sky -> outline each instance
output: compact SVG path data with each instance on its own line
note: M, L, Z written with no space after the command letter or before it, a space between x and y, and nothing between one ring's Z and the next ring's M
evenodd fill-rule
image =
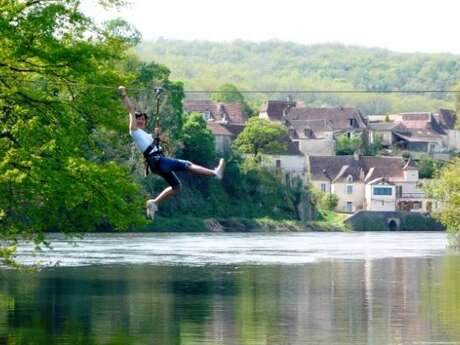
M95 5L95 0L86 0L83 7L85 12L99 22L116 17L123 18L135 26L142 34L144 41L158 38L191 40L228 41L239 39L253 41L264 41L272 39L291 41L304 44L327 43L339 43L369 47L379 47L401 52L423 52L434 53L447 52L460 54L460 40L458 36L460 25L460 1L456 0L280 0L194 0L131 0L131 4L118 11L112 10L108 12Z

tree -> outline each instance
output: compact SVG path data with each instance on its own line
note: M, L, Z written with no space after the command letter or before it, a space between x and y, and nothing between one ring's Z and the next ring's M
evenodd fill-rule
M208 165L215 160L215 154L214 137L210 130L206 128L206 123L200 114L193 114L186 118L183 128L182 135L183 147L180 154L181 158L187 159L202 165Z
M152 132L156 124L157 99L153 91L155 87L161 86L163 90L159 99L160 103L159 115L162 132L162 138L169 153L174 154L175 149L178 145L184 120L183 115L182 101L185 96L182 82L169 80L171 72L166 66L152 62L147 63L139 61L137 58L130 56L124 64L124 68L127 72L132 74L134 79L132 85L134 90L141 90L133 92L136 103L139 109L147 113L151 119L147 125L147 130Z
M287 130L279 124L271 122L267 120L256 117L248 119L245 129L240 134L235 141L235 145L240 152L252 154L256 157L261 153L281 153L287 150L287 143L281 139L287 137Z
M425 184L424 188L427 196L443 203L440 211L433 215L446 227L450 234L450 238L452 246L460 247L460 176L457 171L460 171L460 159L456 158L445 165L440 171L438 177L430 182Z
M367 145L366 150L366 155L372 156L376 156L380 153L383 148L383 136L379 134L376 134L374 138L374 139L373 143Z
M428 155L422 155L416 162L417 167L419 170L419 177L421 178L425 178L430 179L434 177L436 172L437 171L443 167L444 163L443 161L437 161Z
M336 154L339 155L352 155L360 149L362 145L362 140L360 137L356 136L349 137L346 135L341 135L337 137L336 142Z
M101 226L124 230L130 225L142 222L141 213L133 210L141 209L142 201L139 195L139 187L132 180L126 167L104 158L104 154L96 144L95 133L101 130L126 133L126 117L115 91L117 85L127 83L132 76L121 70L121 63L126 57L126 52L131 46L133 37L126 26L120 32L120 22L105 29L94 25L79 9L80 0L57 1L11 1L2 4L2 14L0 21L0 240L15 240L20 237L35 240L37 244L44 243L43 232L52 230L69 233L95 230ZM104 0L105 5L121 4L118 0ZM7 256L14 251L3 248L0 255ZM100 83L114 88L96 87Z
M246 101L242 93L238 89L234 84L226 83L217 88L215 92L211 94L211 100L218 102L236 103L240 103L242 107L244 112L247 116L251 116L253 112L252 110Z

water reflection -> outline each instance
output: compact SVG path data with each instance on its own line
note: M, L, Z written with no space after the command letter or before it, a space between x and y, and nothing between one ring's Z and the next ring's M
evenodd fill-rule
M4 271L0 285L0 344L151 344L155 345L230 344L240 345L277 344L412 344L444 342L460 343L460 256L446 256L430 258L391 258L375 260L343 261L329 261L297 266L207 266L203 267L123 266L93 266L77 268L50 268L34 274Z

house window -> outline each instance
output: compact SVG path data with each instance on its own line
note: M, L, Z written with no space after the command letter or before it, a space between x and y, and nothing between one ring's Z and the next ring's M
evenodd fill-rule
M351 118L350 120L349 118L349 123L350 127L354 127L355 125L355 119Z
M353 203L351 202L347 202L346 207L346 211L351 213L352 211L353 213Z
M210 121L211 119L211 113L210 111L206 111L203 113L203 117L205 121Z
M374 187L373 192L374 195L385 196L391 196L392 194L392 188L390 187Z
M281 168L281 160L276 160L276 168Z
M346 193L348 194L352 194L353 192L353 185L347 185L346 188Z
M325 183L321 183L321 192L326 192L326 184Z
M396 196L399 198L403 197L402 196L402 186L396 186Z

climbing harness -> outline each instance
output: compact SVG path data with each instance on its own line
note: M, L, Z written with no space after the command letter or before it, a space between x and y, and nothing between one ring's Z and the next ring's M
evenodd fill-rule
M160 144L160 116L159 112L160 104L160 100L162 92L164 91L162 87L155 87L154 90L156 101L155 127L154 140L152 144L148 146L146 150L143 153L145 160L144 165L145 163L145 169L146 177L150 172L150 166L152 166L155 170L159 171L159 167L160 157L163 156L163 150ZM158 131L156 130L158 127Z

